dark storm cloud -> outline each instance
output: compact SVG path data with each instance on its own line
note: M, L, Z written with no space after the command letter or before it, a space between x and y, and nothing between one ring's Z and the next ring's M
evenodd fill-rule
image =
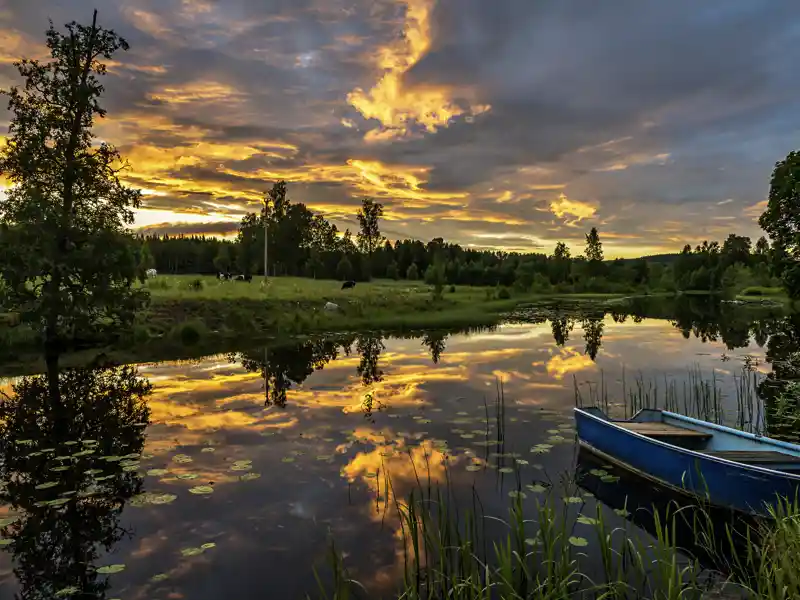
M618 0L610 3L585 0L270 0L132 0L100 6L100 21L129 39L132 51L115 57L106 86L107 134L132 160L131 184L168 194L147 196L148 207L210 213L222 204L251 207L278 176L290 181L290 195L346 223L364 194L378 197L387 204L387 232L428 238L442 235L463 243L534 246L544 239L548 248L559 234L580 239L581 228L595 222L621 245L662 242L651 234L663 220L690 220L697 229L713 230L765 197L771 166L797 144L800 104L799 41L795 1L731 0ZM487 104L492 108L467 119L459 115L433 133L422 131L419 111L408 120L409 137L374 143L363 138L381 123L364 117L346 98L358 87L367 93L392 69L403 69L396 90L375 100L378 115ZM94 5L86 0L8 1L0 11L0 26L20 37L20 43L40 52L48 17L58 25L71 20L89 21ZM395 53L405 24L420 54ZM0 62L0 82L12 81L13 71L6 58ZM558 217L549 208L563 191L567 198ZM418 101L413 92L428 90L434 106ZM429 31L417 18L430 8Z
M178 222L172 222L149 225L137 228L137 233L156 235L193 235L197 234L229 236L235 234L238 230L238 223L234 222L224 222L216 221L214 222L200 222L196 223Z

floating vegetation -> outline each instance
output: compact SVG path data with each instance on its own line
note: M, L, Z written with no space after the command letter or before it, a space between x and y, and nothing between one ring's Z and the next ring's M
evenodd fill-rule
M161 573L151 577L150 580L151 582L156 583L163 581L169 578L169 575L165 573Z
M548 488L543 485L538 483L534 484L528 484L524 487L530 491L534 493L542 493L546 491L547 489Z
M501 473L506 473L506 474L515 472L514 471L514 469L510 467L503 467L498 469L498 471Z
M181 464L185 463L189 463L193 461L193 459L189 456L185 454L178 454L174 456L173 456L172 460L177 463Z
M11 538L0 538L0 546L6 546L11 544L12 542L13 544L13 539Z
M535 454L544 454L549 452L553 447L551 444L537 444L536 446L532 447L530 451Z
M203 453L212 453L216 451L217 450L213 447L205 447L201 449L202 454Z
M243 474L239 477L240 481L249 481L257 479L261 477L260 473L251 472Z
M582 537L573 536L568 538L568 542L572 545L578 547L584 547L588 545L588 540Z
M213 487L205 485L196 486L189 489L189 493L200 495L204 495L213 493Z
M176 495L167 493L147 492L131 497L130 506L159 505L168 504L174 501L177 497Z
M63 466L58 466L50 468L51 473L52 472L62 472L70 470L72 467L68 465L61 465Z
M512 490L508 492L508 496L514 498L518 498L523 499L527 498L527 495L523 492L516 490Z
M609 483L614 483L619 481L621 477L612 475L608 474L610 475L605 475L600 478L602 482Z
M80 589L75 586L69 586L59 590L55 592L54 596L57 598L67 597L79 593Z
M152 469L148 470L146 474L150 476L158 477L166 475L170 472L167 469L159 468L155 469Z
M244 471L252 469L252 460L240 460L234 462L230 468L231 470L236 471Z
M118 573L126 569L126 564L113 564L97 568L96 572L102 574L111 574Z
M602 469L592 469L588 472L591 474L597 477L603 477L609 474L608 473L607 471Z
M598 524L598 520L596 518L588 517L584 515L580 515L577 519L577 523L589 525L596 525Z
M177 478L183 480L193 480L198 478L198 475L195 473L184 473L177 475Z
M565 503L570 504L580 504L584 502L583 498L576 496L570 496L563 499Z
M471 464L466 466L466 470L472 472L480 471L483 467L481 465L477 464Z
M59 485L59 481L50 481L35 486L35 489L39 490L48 489L56 486Z
M286 456L281 459L283 463L291 463L295 461L295 457L291 456Z
M0 527L5 527L12 524L17 522L21 518L18 516L8 516L10 517L0 518Z

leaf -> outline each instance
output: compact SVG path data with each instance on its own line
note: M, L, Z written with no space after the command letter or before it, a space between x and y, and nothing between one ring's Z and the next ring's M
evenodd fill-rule
M595 518L590 517L582 515L580 515L577 520L577 522L581 524L592 525L597 525L599 521Z
M235 471L246 471L252 469L252 465L250 464L233 464L230 468L230 470Z
M199 495L210 494L214 491L212 487L203 485L204 486L196 486L189 489L190 493Z
M564 498L564 502L568 504L580 504L584 502L584 500L580 497L572 496L570 497L566 497Z
M582 537L578 537L572 536L568 540L571 545L578 547L584 547L588 545L588 540Z
M592 469L588 472L591 474L597 477L602 477L608 474L608 472L602 469Z
M180 463L178 464L189 463L193 461L191 457L185 454L178 454L174 456L173 455L172 460L175 462Z
M211 453L215 452L216 449L213 447L205 447L201 449L202 454L203 453Z
M508 492L509 497L515 498L519 498L523 499L527 498L527 495L523 492L515 490L512 490Z
M611 483L615 483L619 481L620 477L618 476L610 475L606 475L600 478L602 482Z
M169 575L165 573L161 573L161 574L154 575L154 576L150 578L150 581L155 583L163 581L169 578Z
M113 564L97 568L96 572L102 574L111 574L118 573L126 569L126 565L122 564Z
M81 590L77 587L73 586L68 586L57 591L54 595L56 598L60 598L76 594Z
M13 544L13 539L11 538L0 538L0 546L6 546L11 544L12 542Z
M514 469L510 467L503 467L497 470L501 473L513 473L514 471Z
M203 549L198 547L193 547L191 548L184 548L180 550L181 554L185 557L195 556L203 553Z
M153 476L158 477L168 474L170 472L166 469L162 469L158 468L160 469L152 469L148 470L146 474L149 476Z
M536 546L541 544L541 541L537 538L526 538L524 541L525 544L529 546Z
M242 481L249 481L254 480L260 478L261 474L253 472L249 472L240 476L239 479Z
M198 478L198 475L195 473L184 473L177 475L177 478L183 480L193 480Z
M544 485L538 483L534 484L527 484L525 488L534 493L541 493L546 491L547 489Z
M472 472L478 471L482 470L482 466L477 464L471 464L466 466L466 470Z
M48 489L56 486L59 485L59 481L49 481L35 486L35 489L40 490Z
M212 542L208 542L203 544L199 547L202 548L204 550L210 549L216 547L216 544Z
M286 456L281 459L283 463L293 463L295 460L295 458L291 456Z
M615 514L619 516L624 518L628 517L631 513L625 509L621 509L614 509Z
M18 516L9 516L11 517L0 518L0 527L5 527L19 521L20 517Z

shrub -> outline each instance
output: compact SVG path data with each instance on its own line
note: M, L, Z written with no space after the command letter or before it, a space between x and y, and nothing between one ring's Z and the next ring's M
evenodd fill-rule
M449 289L449 293L454 293L456 292L456 288L455 285L450 285Z
M509 290L505 287L501 287L498 291L497 295L498 299L505 300L511 299L511 295Z
M203 289L204 285L202 280L198 278L196 278L189 282L188 286L190 290L195 291L199 291Z
M406 277L408 280L413 281L419 279L419 273L417 265L414 263L412 263L407 270Z

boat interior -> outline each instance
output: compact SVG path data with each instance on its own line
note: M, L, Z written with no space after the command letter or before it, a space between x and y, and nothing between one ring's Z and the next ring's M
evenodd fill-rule
M625 429L653 439L661 440L672 445L696 451L711 456L745 464L776 470L800 473L800 447L795 450L776 443L772 439L754 437L688 420L674 417L657 410L642 410L629 420L610 420L600 411L596 409L592 413L600 413L604 418Z

